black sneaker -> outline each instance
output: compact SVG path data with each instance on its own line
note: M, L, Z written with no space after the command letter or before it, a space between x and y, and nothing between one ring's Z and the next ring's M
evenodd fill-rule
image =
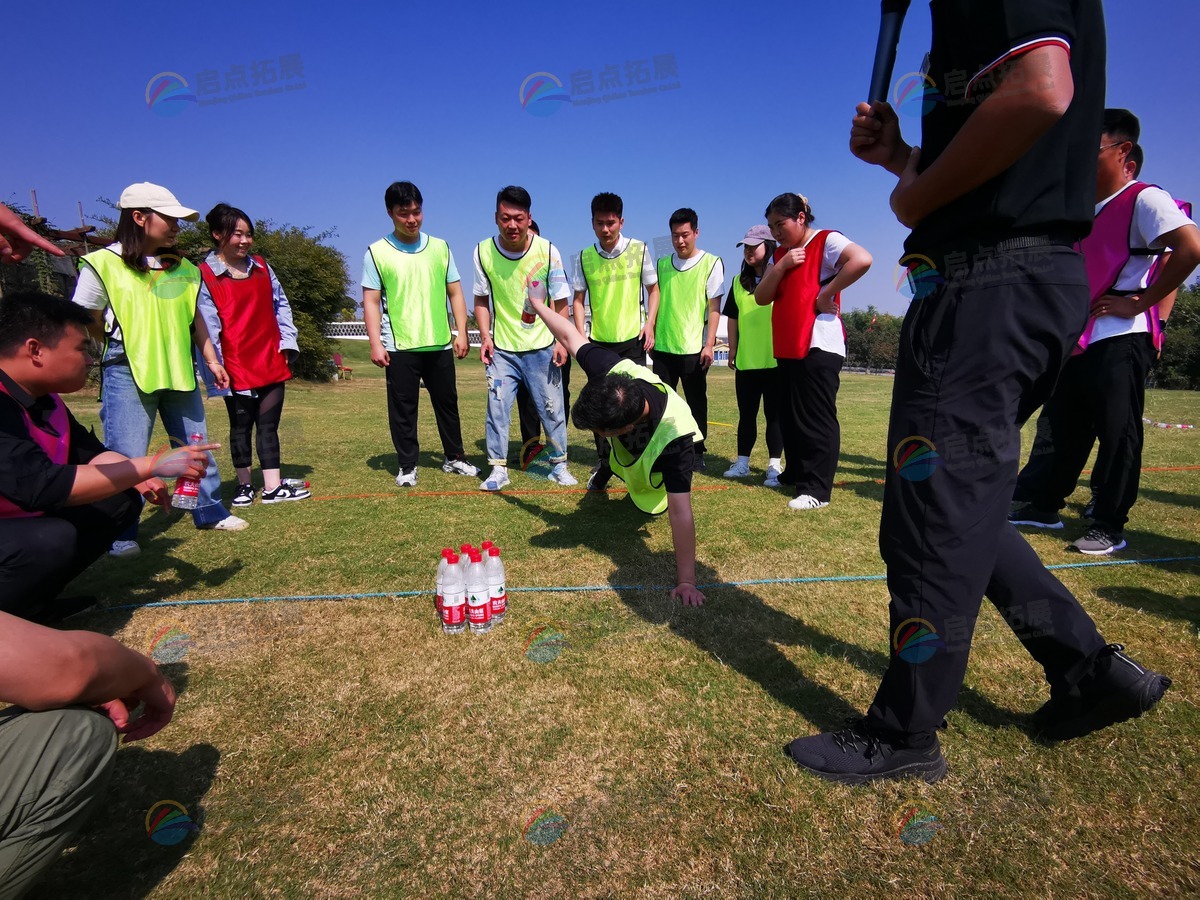
M1088 530L1085 535L1067 547L1089 555L1108 555L1121 550L1127 547L1127 541L1123 538L1123 534L1094 523Z
M882 739L869 729L864 718L847 719L847 727L837 731L794 740L784 748L784 752L803 769L826 780L844 784L859 785L877 780L919 777L931 784L945 776L947 764L936 735L931 735L928 746L921 748L903 747Z
M1145 669L1125 654L1123 644L1109 644L1095 653L1088 672L1074 689L1054 695L1033 716L1034 730L1042 738L1051 741L1064 741L1083 736L1116 723L1141 716L1158 702L1173 681L1167 676Z
M1008 514L1008 520L1011 524L1031 526L1050 529L1060 529L1064 527L1061 519L1058 513L1041 510L1030 504L1024 504Z
M248 507L252 505L257 494L255 488L250 484L240 484L231 505L235 507Z
M262 503L267 504L306 499L310 497L311 493L308 489L296 485L282 484L272 492L264 491L261 496Z
M705 454L702 452L697 452L694 457L694 461L693 472L705 472L706 470Z
M605 492L613 473L609 467L602 467L598 465L592 470L587 483L587 491L592 492Z
M1087 504L1082 511L1082 517L1089 520L1094 519L1094 516L1096 504L1096 496L1093 492Z

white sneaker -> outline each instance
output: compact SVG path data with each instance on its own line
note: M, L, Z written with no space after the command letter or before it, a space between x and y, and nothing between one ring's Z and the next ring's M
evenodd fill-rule
M480 490L492 492L500 491L510 483L507 468L506 466L494 466L487 479L480 484Z
M232 531L239 531L244 530L249 527L249 522L236 516L230 515L225 518L211 525L201 526L203 530Z
M780 483L778 479L781 472L780 468L773 466L768 466L766 473L766 478L764 482L764 486L771 487L778 487Z
M737 459L730 468L723 473L723 477L728 478L738 478L748 476L750 473L748 462Z
M447 473L473 477L478 476L479 472L478 468L464 460L446 460L442 467L442 471Z
M788 504L789 508L797 510L813 510L823 508L830 504L826 501L820 501L809 495L803 494L791 500Z
M416 467L415 466L408 470L400 469L395 481L396 485L400 487L411 487L416 485L417 481Z
M566 461L555 464L548 476L549 480L563 486L571 486L579 484L577 479L571 475L567 468Z
M124 558L134 556L140 553L140 546L136 541L130 540L118 540L113 542L108 553L111 557Z

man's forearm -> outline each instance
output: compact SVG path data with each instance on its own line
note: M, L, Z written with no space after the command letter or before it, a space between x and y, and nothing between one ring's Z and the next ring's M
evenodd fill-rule
M696 586L696 543L695 526L691 503L690 494L668 494L668 513L676 561L677 584L687 583Z
M88 464L75 466L75 478L70 492L64 505L69 507L85 505L109 498L153 477L153 457L129 459L113 451L106 451L94 457Z

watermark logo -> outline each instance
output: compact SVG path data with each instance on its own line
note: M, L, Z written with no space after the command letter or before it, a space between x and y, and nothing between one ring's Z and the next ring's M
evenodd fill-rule
M172 664L181 662L190 650L194 649L196 642L175 623L169 623L150 630L147 635L148 655L158 664Z
M940 821L938 816L923 806L913 803L900 808L895 816L897 837L904 843L911 846L918 846L928 843L945 827Z
M936 84L928 75L918 72L911 72L897 79L893 86L892 97L892 105L900 114L915 117L921 117L927 114L940 102L944 99L938 90Z
M562 650L570 646L569 642L559 626L553 623L541 623L536 626L527 637L523 651L525 657L531 661L543 664L552 662L558 658Z
M568 828L568 822L566 818L549 807L538 807L523 815L522 837L527 841L538 846L548 846L561 838Z
M912 300L920 300L932 294L945 283L945 279L934 263L929 257L919 254L908 254L899 261L895 271L895 282L897 291Z
M524 444L521 451L521 470L530 476L548 479L553 467L550 458L551 448L541 442L538 438L534 438Z
M145 93L147 108L155 114L164 117L175 117L197 102L197 98L186 79L174 72L160 72L152 77L147 83Z
M571 98L560 79L548 72L535 72L524 78L519 90L519 98L522 109L534 116L545 117L552 115L564 106L571 104Z
M918 436L909 436L900 441L893 452L893 466L899 476L909 481L918 482L930 478L943 463L935 445L924 437Z
M174 846L186 839L188 835L199 832L199 827L192 819L186 807L176 801L164 800L153 805L148 811L145 818L146 833L154 842L162 846Z
M925 619L910 618L898 625L893 634L892 643L894 652L900 659L913 664L919 664L929 660L944 645L933 625Z

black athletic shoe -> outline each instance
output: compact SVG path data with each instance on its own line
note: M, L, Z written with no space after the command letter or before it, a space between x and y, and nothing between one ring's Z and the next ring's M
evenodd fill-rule
M903 747L882 739L869 729L865 717L847 720L847 727L837 731L794 740L784 748L784 752L803 769L826 780L852 785L859 785L878 780L918 777L931 784L939 780L946 774L947 764L936 735L931 735L927 746L920 748Z
M281 484L275 491L263 491L261 498L262 504L269 504L307 499L311 496L311 492L302 486L285 484Z
M1031 526L1050 529L1063 529L1063 523L1058 513L1041 510L1030 504L1024 504L1008 514L1008 520L1011 524Z
M613 474L610 468L597 466L592 470L588 480L586 488L588 492L604 492Z
M252 505L257 493L254 487L250 484L241 484L232 502L232 506L237 507L247 507Z
M1158 702L1172 682L1168 676L1145 669L1125 654L1123 644L1109 644L1095 654L1088 672L1074 690L1054 696L1033 715L1034 727L1039 736L1048 741L1064 741L1083 736L1116 723L1141 716Z
M705 454L699 452L695 454L694 459L693 472L705 472L706 470Z

